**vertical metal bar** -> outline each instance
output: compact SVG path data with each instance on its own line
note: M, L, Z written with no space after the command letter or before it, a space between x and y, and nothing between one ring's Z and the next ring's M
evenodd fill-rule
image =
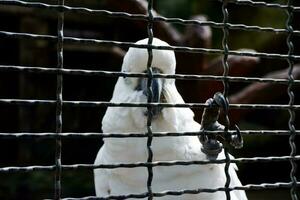
M147 145L148 157L147 162L150 163L153 161L153 157L152 144L153 137L152 130L153 106L148 106L147 109L147 114L148 112L147 119L147 135L148 133L147 141ZM148 97L147 102L150 103L152 102L153 91L152 90L152 82L153 78L152 67L153 54L151 46L147 48L148 54L147 69L148 79L147 83ZM153 2L152 0L148 0L148 6L147 10L148 14L148 24L147 28L148 34L148 45L151 45L153 41L153 15L152 11L153 7ZM148 172L147 186L148 194L148 199L151 200L153 199L152 186L153 174L153 170L152 166L148 166L147 168Z
M297 182L296 175L297 165L294 159L296 155L296 146L295 142L296 132L294 124L295 120L295 111L292 107L288 109L290 116L288 124L290 132L289 142L291 150L290 155L292 157L290 160L291 167L290 176L292 183L292 187L290 191L290 193L292 200L298 200L298 197L296 192L297 186ZM288 6L287 10L286 11L287 15L286 26L288 33L286 40L287 45L288 47L288 55L291 56L294 52L294 48L292 40L293 32L292 22L293 18L293 0L288 0L287 4ZM287 92L289 96L289 105L292 106L294 105L294 101L295 99L294 94L292 90L294 79L293 75L292 74L294 65L294 61L290 58L288 58L287 61L289 65L288 76L289 81L288 85Z
M56 99L56 133L59 134L62 132L62 120L63 94L63 78L62 74L57 74L57 78ZM61 175L62 169L61 164L62 166L61 159L62 143L60 138L58 137L57 136L56 143L55 164L56 168L55 173L55 194L54 199L61 199ZM57 32L58 37L57 38L57 68L63 68L63 39L64 15L63 11L62 11L58 13ZM58 0L58 5L64 5L64 0Z
M223 75L225 79L223 81L224 91L223 89L223 94L227 102L228 102L229 83L227 79L225 78L227 77L229 72L228 57L229 48L228 45L228 40L229 32L227 22L228 24L228 16L229 16L227 8L227 0L222 0L222 4L223 22L223 34L222 45L224 53L223 58L223 68L224 70ZM224 168L225 172L226 179L225 186L226 199L229 200L231 199L230 192L229 188L231 179L229 174L230 160L230 156L227 148L224 144L224 151L226 163ZM229 119L228 115L228 111L225 111L225 135L228 135L228 130L230 122Z

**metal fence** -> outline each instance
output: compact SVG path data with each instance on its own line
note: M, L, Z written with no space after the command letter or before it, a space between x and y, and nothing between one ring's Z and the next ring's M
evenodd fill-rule
M26 66L14 66L0 65L0 71L10 71L34 73L45 73L56 74L57 80L56 100L22 99L0 99L0 104L29 105L36 104L56 106L56 133L0 133L1 140L12 138L48 138L55 139L56 144L55 165L43 166L5 167L0 168L0 173L43 171L55 171L55 199L62 199L61 177L64 170L105 168L110 169L122 167L129 168L146 167L148 171L147 192L142 194L132 194L124 196L111 196L99 199L111 199L146 198L151 199L168 195L194 194L204 192L211 193L224 190L228 199L230 199L230 190L259 190L283 188L289 188L292 200L298 199L296 190L300 185L296 178L296 161L300 160L300 156L296 154L295 138L300 132L295 127L295 111L300 109L300 105L294 105L294 94L291 88L295 85L300 85L300 80L294 80L292 74L294 62L300 60L300 55L295 55L291 36L300 36L300 30L294 30L291 24L294 12L300 12L300 7L293 6L293 1L289 0L287 4L281 4L244 0L222 1L223 21L219 23L212 21L184 20L180 18L168 18L160 16L154 16L152 10L153 0L148 0L148 11L147 15L139 14L131 14L124 12L113 12L106 10L98 10L81 7L64 6L64 0L58 0L56 5L35 2L31 2L15 0L0 0L0 5L4 6L11 5L56 11L58 17L57 28L57 35L46 35L18 32L0 31L0 37L7 38L29 39L33 40L40 39L57 43L57 68L30 67ZM227 149L225 148L226 159L210 161L206 160L200 161L178 161L152 162L153 154L151 145L153 137L200 135L204 132L194 132L178 133L170 132L166 133L158 132L152 132L151 126L152 116L148 114L147 127L149 132L140 134L134 133L115 134L111 133L74 133L62 132L63 118L62 120L63 106L71 106L106 107L110 106L145 107L149 109L154 106L204 108L209 105L202 103L187 103L183 104L161 103L152 103L149 99L148 103L115 103L100 101L67 101L63 99L63 75L101 76L114 77L147 77L150 81L148 85L150 91L151 81L154 77L172 79L195 80L211 80L222 81L224 86L224 95L228 98L229 82L266 82L274 84L284 84L288 85L287 93L289 97L289 103L285 105L276 104L230 104L230 109L273 109L288 110L289 114L288 130L262 130L256 131L244 130L240 131L244 135L289 135L290 156L242 158L230 159ZM106 137L147 137L148 160L144 163L98 165L80 164L66 165L61 162L62 150L62 138L78 138L95 137L93 138ZM147 67L147 73L130 73L100 70L64 69L63 43L80 43L126 47L147 48L149 57ZM69 37L64 37L64 14L69 12L81 13L146 21L149 40L148 45L139 45L128 42ZM152 168L158 166L185 165L204 165L211 163L225 163L224 172L227 178L226 184L221 188L201 188L194 190L168 191L157 193L152 191L151 187L153 175ZM152 55L152 49L163 49L184 52L223 55L223 65L224 71L223 76L202 75L162 74L153 74L151 69ZM158 21L188 25L209 26L223 30L222 49L195 48L178 46L152 46L153 34L153 23ZM229 187L230 179L228 171L229 165L234 163L274 162L277 161L289 161L291 166L290 175L290 182L284 182L257 184L251 184L238 187ZM262 32L282 33L287 35L286 41L288 48L288 54L263 53L234 51L229 49L228 44L229 29ZM288 79L237 77L229 76L228 55L234 55L286 60L289 64ZM285 10L288 17L285 29L281 29L269 27L252 26L228 23L229 15L227 8L228 4L234 4L258 7L267 7ZM229 121L228 113L224 124L229 127ZM90 196L81 199L92 199L97 198ZM211 134L221 134L222 132L215 131Z

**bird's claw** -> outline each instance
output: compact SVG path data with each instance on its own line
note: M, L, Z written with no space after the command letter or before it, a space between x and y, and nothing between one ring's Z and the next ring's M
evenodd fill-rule
M220 107L223 108L224 112L226 113L228 112L229 104L227 100L222 93L218 92L214 94L213 99L213 103L214 103Z
M209 139L207 138L206 142L201 143L203 144L203 145L201 149L202 152L205 153L206 156L208 160L213 160L217 159L218 156L221 152L223 147L222 143L221 143L217 140L213 139Z
M206 103L209 107L204 110L202 117L201 126L201 130L206 130L213 131L220 130L224 131L226 128L222 125L218 123L219 113L220 113L219 108L222 108L225 114L228 115L229 104L227 100L222 93L218 92L214 94L213 98L207 99ZM218 141L216 135L212 135L202 134L199 139L203 146L201 150L206 155L209 160L213 160L217 158L218 154L222 151L223 146L221 142ZM224 135L220 135L226 140L224 141L227 142L235 148L242 148L243 144L243 139L238 126L235 126L236 132L233 134L228 133L230 132L225 131Z
M243 147L243 139L241 134L240 131L239 127L236 125L235 124L236 133L231 135L230 139L230 143L234 148L239 149Z

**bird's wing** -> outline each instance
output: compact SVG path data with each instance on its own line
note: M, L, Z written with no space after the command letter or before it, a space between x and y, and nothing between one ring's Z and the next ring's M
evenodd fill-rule
M231 187L242 186L242 185L237 175L236 171L238 171L238 168L236 164L231 163L229 168L229 172L231 180L231 184L230 185ZM247 198L246 194L244 190L235 190L231 192L231 195L236 197L236 199L241 200L247 200ZM230 158L233 159L234 157L230 155Z
M230 187L233 187L242 186L242 185L237 175L238 168L236 164L235 163L231 163L228 170L229 170L230 180ZM230 194L233 200L247 200L247 198L246 194L244 190L235 190L231 192L230 193ZM225 169L225 164L217 165L220 167L223 172L224 183L226 182ZM219 160L225 159L225 155L223 150L219 155L218 158ZM235 158L231 155L229 155L231 160ZM218 187L224 187L224 185L222 185Z
M229 172L231 180L231 187L242 186L241 182L240 181L234 168L232 167L231 167ZM244 190L235 190L231 192L231 196L235 197L231 199L235 199L240 200L247 200L247 198L246 194Z
M102 197L110 195L111 188L110 188L109 184L108 173L106 169L94 169L94 179L96 195ZM104 148L100 149L98 153L94 163L95 165L104 164L103 149Z

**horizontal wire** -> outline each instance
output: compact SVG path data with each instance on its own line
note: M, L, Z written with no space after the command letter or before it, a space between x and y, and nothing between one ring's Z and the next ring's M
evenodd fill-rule
M268 3L263 1L259 1L243 0L229 0L226 2L239 5L244 5L256 7L262 7L275 8L284 9L288 9L288 8L293 10L293 12L298 12L300 11L300 7L293 6L289 6L285 4L272 3ZM220 1L222 0L218 0Z
M213 188L201 188L195 189L177 190L175 191L169 190L161 192L154 192L150 193L155 197L172 196L177 196L187 194L211 193L215 193L216 192L230 190L228 191L243 190L261 190L272 189L287 188L291 188L293 183L289 182L278 182L276 183L271 183L253 184L249 184L242 186L229 187L223 188L225 187ZM103 197L90 196L79 198L70 198L72 197L63 198L63 200L76 200L80 199L85 200L91 200L95 199L100 200L119 199L140 198L144 198L148 196L147 192L138 194L120 195L114 195ZM297 182L297 187L299 187L300 186L300 182Z
M28 2L16 0L0 0L0 4L5 5L10 5L26 7L44 9L54 10L60 12L68 12L81 13L94 14L98 14L110 17L115 17L129 19L134 20L138 20L149 21L148 16L143 14L132 14L125 12L114 12L106 10L92 9L87 8L83 7L74 7L48 4L37 2ZM152 21L157 22L161 21L166 22L187 25L192 25L209 26L215 28L223 28L225 23L219 23L212 21L187 20L179 18L168 18L161 16L154 16ZM236 24L226 23L226 25L229 29L238 30L242 30L263 32L284 33L288 33L288 30L284 29L280 29L271 27L251 26L243 24ZM256 3L253 5L258 6L275 7L286 8L287 6L278 4L268 4ZM235 2L239 4L250 5L247 1ZM300 35L300 30L294 30L293 33L295 35ZM294 11L299 11L300 7L293 7Z
M116 103L104 101L69 101L63 100L62 103L67 106L71 106L98 107L146 107L151 106L156 107L154 106L161 107L167 107L190 108L204 108L211 107L211 105L204 103L179 103L181 104L173 103L134 103L136 102L130 103ZM257 109L280 110L284 110L289 109L300 110L300 105L268 104L230 104L229 107L231 109ZM19 105L55 105L57 100L48 100L26 99L0 99L0 104Z
M148 134L144 133L133 132L129 133L110 133L88 132L75 133L73 132L65 132L57 134L52 132L32 133L26 132L10 133L6 133L0 132L0 139L15 139L19 138L24 139L44 139L67 138L100 138L98 137L105 138L146 138ZM199 136L204 134L221 135L225 132L221 131L210 131L204 130L197 132L153 132L153 137L172 137L195 136ZM277 136L290 136L290 130L242 130L239 132L243 135L255 135L272 136L276 135ZM229 130L228 133L233 134L237 133L233 130ZM300 135L300 130L295 130L296 135Z
M64 5L46 4L47 3L35 2L29 2L18 0L0 0L0 4L5 5L10 5L28 7L38 8L51 9L61 12L69 12L67 11L77 12L94 13L98 14L115 15L119 14L122 15L117 17L121 17L124 15L130 18L131 18L131 15L135 16L136 15L143 17L148 15L140 14L131 14L123 12L111 12L106 10L92 9L87 8L83 7L72 7ZM269 3L262 1L240 0L229 0L226 2L235 4L252 6L257 7L265 7L274 8L285 9L289 8L293 10L293 12L295 12L300 11L300 7L294 6L289 6L285 4L271 3ZM220 1L222 0L217 0Z
M227 162L226 159L221 159L219 160L199 160L185 161L181 160L163 161L143 162L129 163L107 164L102 164L98 165L92 164L81 164L65 165L61 165L62 170L82 170L101 169L105 169L128 168L147 167L170 166L179 166L198 165L219 164L223 164ZM261 162L259 163L280 162L286 162L291 160L300 161L300 155L296 156L276 156L262 157L240 158L234 158L230 159L230 163L254 163ZM23 172L46 171L55 171L56 165L50 165L48 166L24 166L18 167L14 166L8 167L0 167L0 173L8 173Z
M26 66L4 65L0 65L0 71L8 71L32 73L44 73L53 74L76 75L94 76L113 77L148 77L148 73L140 73L120 72L116 71L94 70L75 69L65 68L61 69L57 68L35 67ZM179 79L182 80L211 80L222 81L225 79L231 82L248 82L246 83L258 82L265 83L263 82L278 84L288 84L290 80L286 79L263 78L253 77L237 77L229 76L225 78L224 76L205 75L183 74L161 74L153 73L153 78ZM296 85L300 84L300 80L294 80L292 84Z
M222 28L224 27L224 23L220 23L212 21L204 21L194 20L192 19L186 20L179 18L168 18L161 16L156 16L153 21L160 21L184 25L192 25L205 26L209 26L215 28ZM239 24L225 23L228 28L228 29L235 30L251 31L262 32L269 32L277 34L280 33L286 33L287 35L288 31L285 29L276 28L270 27L266 27L251 25ZM299 30L295 30L292 32L296 35L294 36L298 36L300 35L300 31Z
M128 47L142 48L147 49L147 48L163 50L171 50L179 52L201 53L208 54L224 54L224 51L221 49L198 48L175 46L160 46L144 44L138 44L130 42L124 42L108 40L91 39L83 38L68 37L64 37L64 42L66 43L70 42L74 43L95 44L111 46ZM300 55L296 55L278 54L274 53L252 52L248 52L231 50L228 51L228 55L256 57L272 59L282 59L286 60L288 58L294 60L300 60ZM55 42L58 36L48 35L34 34L3 31L0 31L0 36L3 37L17 38L19 39L23 38L24 39L40 39L47 40Z

